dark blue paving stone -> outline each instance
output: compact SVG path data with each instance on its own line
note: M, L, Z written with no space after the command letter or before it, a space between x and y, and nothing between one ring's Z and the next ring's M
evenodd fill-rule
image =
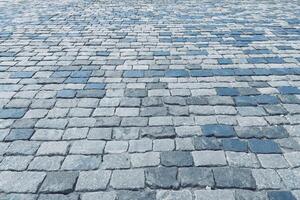
M213 75L218 76L233 76L235 73L233 69L215 69L211 70L213 74Z
M153 54L153 56L170 56L170 52L168 51L154 51Z
M170 167L173 166L183 167L184 166L192 166L193 164L193 159L191 153L186 151L164 151L166 152L161 152L160 156L161 164L164 166Z
M88 98L103 98L105 95L106 91L104 90L81 90L77 91L76 97L85 98L85 97Z
M0 109L0 119L15 119L22 118L26 112L28 110L24 109L17 109L11 108L9 109Z
M247 146L247 142L239 140L240 139L223 139L222 141L223 149L226 151L230 151L243 152L247 152L248 147Z
M233 64L232 60L229 58L219 58L217 59L218 63L218 64L222 65Z
M268 193L267 191L267 195L269 199L270 200L296 200L296 199L293 194L289 191L269 191Z
M188 77L189 75L188 71L186 70L168 70L167 72L166 70L165 76L168 77Z
M205 50L189 50L191 51L187 51L187 55L196 55L194 56L201 55L208 55L208 52Z
M96 56L99 56L106 57L110 55L110 52L106 51L97 51L96 54Z
M202 131L205 136L225 137L231 137L235 136L235 132L232 126L228 125L214 124L208 124L210 125L205 125L201 126Z
M252 139L248 141L249 147L249 149L254 153L268 154L275 153L280 153L282 152L278 144L271 140L264 140L256 139Z
M88 83L87 85L86 83L85 89L97 89L101 90L105 89L106 85L105 83Z
M76 72L72 72L71 77L74 78L86 78L90 77L90 76L92 72L90 71L74 71Z
M222 149L222 146L220 142L214 137L197 137L195 138L194 139L194 144L195 150L218 150Z
M283 45L281 46L277 46L275 47L279 50L294 50L294 48L290 46Z
M218 88L216 88L217 94L220 96L236 96L240 95L240 94L237 88L236 88L220 87Z
M144 77L144 72L142 71L135 70L131 70L129 71L124 71L123 76L125 78L140 78Z
M217 168L213 169L213 172L216 184L216 188L231 188L250 189L256 189L256 183L254 178L250 169L237 168L227 167L223 167L221 168Z
M33 134L34 130L32 129L11 129L10 133L6 136L5 141L24 140L29 140Z
M281 86L283 87L279 87L278 90L281 94L300 94L300 89L296 87L290 86Z
M79 84L83 84L87 83L88 79L89 78L69 78L64 82L67 83Z
M238 106L253 106L257 105L257 103L254 97L248 96L237 96L239 97L234 97L235 104Z
M190 75L193 77L208 77L213 76L213 74L211 70L190 70Z
M281 138L285 138L289 136L288 133L284 127L280 126L274 126L270 127L262 127L261 130L263 135L268 138L278 139Z
M258 57L256 58L247 58L248 63L253 64L267 64L267 61L263 58Z
M260 95L253 97L258 104L278 104L279 102L278 98L274 96L268 95Z
M60 90L62 91L58 91L56 97L59 98L74 98L76 95L76 91L74 90Z
M274 68L270 69L271 74L274 75L287 75L291 73L290 71L284 68Z
M34 74L36 72L23 71L19 71L21 72L15 72L12 74L11 74L10 78L31 78Z
M285 63L283 59L279 57L267 57L264 59L268 62L266 63L276 64L280 64Z
M51 76L51 77L56 78L62 78L69 77L71 73L70 71L58 71L54 72Z

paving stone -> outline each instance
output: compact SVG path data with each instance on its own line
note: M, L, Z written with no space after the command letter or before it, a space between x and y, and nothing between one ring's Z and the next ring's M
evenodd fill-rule
M116 200L117 198L117 196L115 192L87 192L89 193L84 193L81 195L81 199L84 200L103 199L104 200Z
M34 155L35 153L38 149L40 145L40 143L39 142L29 141L13 141L5 151L6 154L9 155Z
M281 179L286 187L292 189L299 189L300 172L296 169L281 169L277 170L277 172L281 178Z
M281 153L281 151L277 143L273 142L275 141L267 140L252 139L248 142L250 150L254 153Z
M117 170L113 171L111 179L110 184L113 188L120 189L133 189L144 188L145 186L145 179L144 170L140 169L131 169L129 170Z
M61 194L41 194L38 199L39 200L57 200L55 199L64 200L77 200L79 196L80 195L76 194L70 193L72 194L65 194L67 195Z
M37 153L39 155L66 155L68 148L69 144L67 142L61 141L53 142L46 142L42 143Z
M82 140L78 140L80 141L75 141L72 145L70 149L70 153L73 154L85 154L89 155L94 154L102 154L104 149L105 143L104 141L96 141Z
M179 168L178 173L178 178L180 181L180 185L183 187L194 187L198 186L203 187L208 187L206 186L213 187L214 185L214 180L212 170L208 168L188 167L190 168Z
M193 193L195 193L195 200L206 200L221 199L225 198L223 199L233 200L235 199L234 194L234 192L230 190L197 190Z
M62 137L64 131L63 130L51 129L37 129L34 133L31 138L31 140L36 140L40 141L47 140L60 140Z
M128 154L122 153L120 154L108 154L103 156L103 162L101 166L105 169L126 169L130 168L130 156Z
M0 172L0 190L7 193L13 193L11 192L22 193L33 193L37 192L39 186L43 181L46 175L44 172L20 172L6 171L2 171L4 172Z
M284 154L284 156L287 161L291 167L299 167L300 165L300 153L296 152L288 152Z
M226 152L226 156L229 166L242 167L252 168L256 168L260 167L260 165L258 159L257 159L255 154L243 152Z
M246 142L244 141L243 141L236 139L223 139L222 141L222 145L225 151L230 151L243 152L247 152L248 147Z
M26 170L27 166L28 166L30 161L32 160L32 156L7 156L3 158L0 164L0 170L15 170L19 171Z
M48 172L46 177L41 186L40 190L41 192L54 193L61 193L66 194L71 192L74 190L74 186L78 176L78 173L76 172Z
M254 189L256 188L255 179L253 178L251 170L247 169L237 168L229 168L225 167L227 168L217 168L213 169L214 176L216 184L216 187L221 188L239 188L250 189Z
M112 137L117 140L134 140L138 138L139 137L139 133L140 129L139 127L127 127L117 128L117 127L113 129L113 135Z
M205 125L201 126L203 134L206 136L224 137L230 137L235 136L235 132L232 126L224 125L210 124L212 125Z
M107 186L110 179L111 173L110 171L100 170L96 171L83 171L79 173L79 176L76 185L76 191L93 191L102 189L106 189Z
M33 134L34 130L32 129L12 129L9 134L5 137L5 141L23 140L27 140L30 139L30 138Z
M130 140L129 143L129 147L128 151L131 152L144 152L151 151L152 149L152 140L150 139L144 138L146 139L134 140Z
M124 190L120 190L122 191L118 191L117 194L119 200L129 200L133 199L140 200L150 200L155 199L155 191L134 191Z
M108 141L106 144L105 148L105 152L108 153L122 153L127 151L128 149L128 142L124 141Z
M35 200L37 197L37 195L33 194L17 194L13 193L15 194L1 194L0 197L1 200L14 199L19 200L17 199L28 200Z
M68 155L62 164L61 169L70 170L89 170L98 169L101 162L101 157L99 156L94 156L76 155Z
M87 128L68 128L70 129L66 129L63 136L63 139L67 140L76 139L83 139L87 137L87 134L89 129Z
M183 199L188 200L192 200L193 196L191 192L189 190L173 191L166 191L162 190L157 193L156 198L158 200L179 200Z
M153 141L153 151L171 151L175 149L175 144L173 139L156 139L154 140Z
M110 128L90 128L88 133L87 138L93 140L108 140L112 138L112 129Z
M139 153L131 154L131 159L132 167L147 167L158 166L160 163L160 156L158 152L148 152L144 153Z
M263 168L275 168L273 169L280 168L288 168L289 166L287 162L282 155L276 154L259 154L257 156Z
M160 156L161 158L161 164L164 166L170 167L173 166L183 167L184 166L192 166L193 164L193 160L192 156L190 152L178 151L168 151L164 152L161 152Z
M179 183L176 178L177 170L177 168L173 167L167 167L169 168L163 167L157 167L155 168L150 168L145 171L146 180L146 184L151 188L161 188L165 189L172 188L177 188L179 185Z
M216 138L212 137L196 137L195 136L194 141L195 150L220 150L222 146L221 144Z
M28 167L28 169L33 170L41 170L50 171L59 170L62 162L63 162L64 158L65 157L59 156L38 156L40 157L36 157L33 159Z
M9 109L0 109L0 119L17 119L22 118L25 114L27 110L25 109L17 109L11 108Z
M270 191L267 193L269 200L296 200L296 199L292 193L288 191Z
M269 169L253 169L252 172L254 178L258 189L280 189L282 186L281 180L279 176L276 172L275 170Z
M245 190L236 190L235 195L236 200L253 200L251 199L256 200L267 200L267 196L265 192L260 192Z
M212 151L206 150L204 151L193 151L192 154L194 161L195 166L220 166L225 165L227 164L224 152L222 151Z

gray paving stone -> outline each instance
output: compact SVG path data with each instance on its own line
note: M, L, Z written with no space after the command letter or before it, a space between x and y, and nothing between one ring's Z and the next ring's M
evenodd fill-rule
M14 170L19 171L26 170L26 169L33 157L31 156L7 156L3 158L0 164L0 170Z
M133 189L144 188L145 186L145 179L144 170L142 169L131 169L129 170L117 170L113 171L111 179L110 184L113 188L120 189Z
M84 200L92 200L96 199L111 200L116 200L117 198L117 196L115 192L91 192L87 193L83 193L81 196L81 199Z
M76 182L78 175L78 173L76 172L48 172L46 177L41 186L40 190L41 192L54 193L61 193L66 194L71 192L74 190L74 186Z
M5 137L5 141L23 140L29 140L32 135L33 135L34 130L32 129L12 129L9 134Z
M81 139L83 139L87 137L88 130L90 129L86 128L68 128L70 129L66 129L64 133L63 138L64 140Z
M90 128L88 133L87 138L93 140L108 140L112 138L112 128Z
M191 192L189 190L173 191L166 191L162 190L157 193L156 198L158 200L167 200L165 199L179 200L183 199L188 200L192 200L193 196Z
M67 142L61 141L54 141L52 142L46 142L42 143L37 153L39 155L66 155L67 153L68 148L69 144Z
M222 166L227 164L224 152L222 151L211 151L205 150L207 151L193 151L192 154L194 161L194 165L197 166Z
M235 196L236 200L253 200L251 199L256 200L267 200L267 196L265 192L260 192L245 190L236 190L235 192Z
M154 168L150 168L145 171L146 180L146 184L151 188L161 188L165 189L178 188L179 184L179 183L176 177L177 172L177 168L173 167L167 167L169 168L163 167L158 167Z
M230 168L226 167L224 168L217 168L213 169L214 176L217 188L232 188L251 189L255 189L256 187L256 183L251 171L252 170L247 169L237 168Z
M119 200L129 200L133 199L140 200L151 200L155 199L155 191L136 191L124 190L120 190L122 191L118 191L117 194Z
M132 167L147 167L158 166L160 163L160 156L158 152L148 152L144 153L139 153L131 154L131 159Z
M192 168L179 168L178 173L178 178L182 187L194 187L198 186L203 187L208 187L206 186L213 187L214 185L214 180L212 170L208 168L190 167Z
M91 191L107 189L106 188L110 179L111 173L110 171L103 170L99 170L97 171L84 171L80 172L79 177L76 184L76 191Z
M279 176L276 172L275 170L269 169L253 169L252 172L254 178L258 189L280 189L282 186L281 180Z
M79 196L78 194L71 194L73 193L65 195L63 194L41 194L38 199L39 200L77 200Z
M170 167L173 166L183 167L184 166L192 166L193 164L193 158L190 152L180 151L165 151L167 152L162 152L160 153L161 163L164 166Z
M222 199L235 200L234 193L232 190L197 190L193 193L195 193L195 200L205 200Z
M65 157L59 156L38 156L40 157L36 157L33 159L28 167L28 169L33 170L41 170L50 171L59 170L62 162L63 162L64 158Z
M64 130L63 132L63 130L51 129L37 129L34 133L31 138L31 140L43 141L44 140L60 140L62 138Z

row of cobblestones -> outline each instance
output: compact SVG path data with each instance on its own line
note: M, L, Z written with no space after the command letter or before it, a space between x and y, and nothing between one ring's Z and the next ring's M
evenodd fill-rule
M296 0L253 1L151 0L69 0L33 1L0 0L0 200L176 200L300 200L300 3Z

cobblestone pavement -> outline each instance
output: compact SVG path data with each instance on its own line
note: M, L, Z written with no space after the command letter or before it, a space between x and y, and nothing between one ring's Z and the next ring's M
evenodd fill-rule
M233 0L220 1L170 0L85 0L0 0L0 200L219 200L291 200L300 199L300 2L296 0L249 1Z

